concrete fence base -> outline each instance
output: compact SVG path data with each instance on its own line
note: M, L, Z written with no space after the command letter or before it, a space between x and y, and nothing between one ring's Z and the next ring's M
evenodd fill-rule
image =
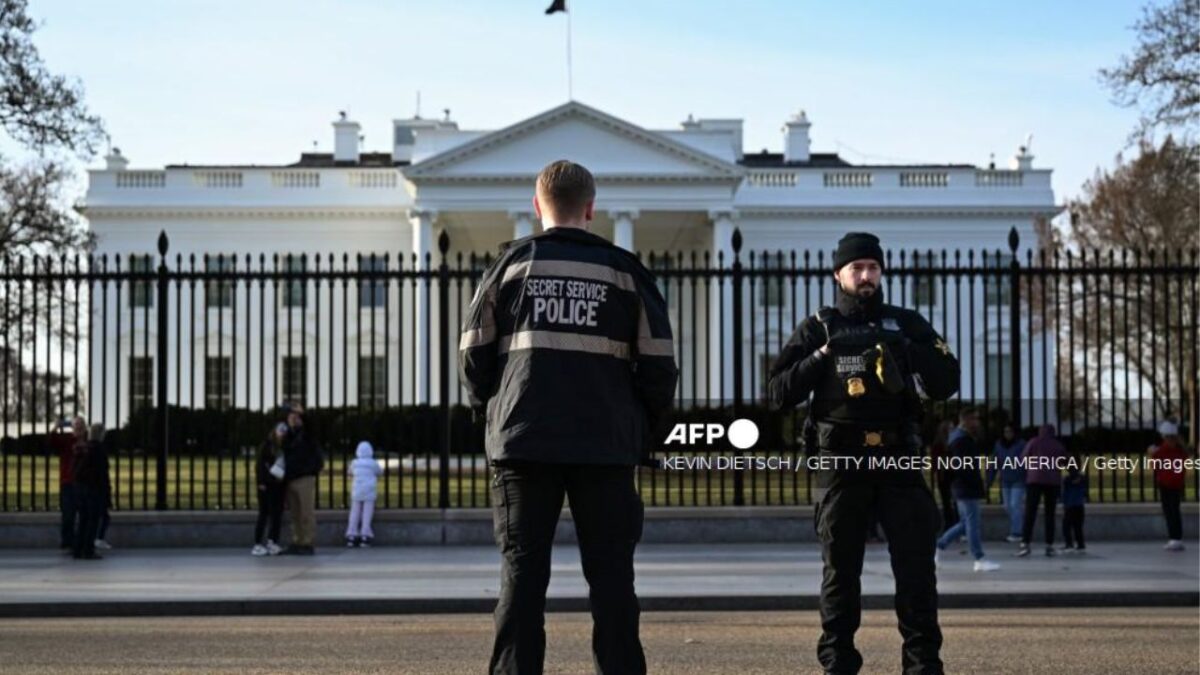
M643 543L779 543L815 541L811 507L647 507ZM115 546L133 548L234 547L251 546L256 513L248 511L154 511L148 512L113 512L108 538ZM494 543L490 509L409 510L376 511L374 525L378 545L490 545ZM1158 504L1091 504L1087 508L1083 533L1088 541L1141 540L1166 540L1165 521ZM0 513L0 548L48 548L57 546L60 518L57 513ZM318 546L342 545L347 516L344 510L318 511ZM1002 540L1007 534L1007 516L999 505L989 505L982 508L985 540ZM1191 503L1183 505L1185 539L1195 540L1200 532L1200 506ZM555 540L566 543L576 540L570 513L564 509ZM1044 541L1041 512L1034 533L1034 543ZM1056 514L1056 541L1061 542L1061 507ZM283 540L288 542L288 518L285 513Z

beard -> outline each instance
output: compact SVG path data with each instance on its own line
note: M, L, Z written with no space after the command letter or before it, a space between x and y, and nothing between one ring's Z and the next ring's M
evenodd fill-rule
M839 294L837 306L845 316L852 316L870 318L877 316L882 309L883 299L883 292L881 288L872 284L863 283L851 292L839 286Z

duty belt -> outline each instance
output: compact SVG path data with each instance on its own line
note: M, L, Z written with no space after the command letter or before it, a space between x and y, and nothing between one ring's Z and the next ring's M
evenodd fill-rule
M904 435L894 428L851 425L817 422L819 445L831 449L858 449L873 450L889 447L895 447L903 445L905 441Z

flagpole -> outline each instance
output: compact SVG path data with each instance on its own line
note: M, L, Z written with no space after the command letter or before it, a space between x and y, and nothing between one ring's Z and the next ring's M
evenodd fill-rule
M568 77L568 100L573 102L573 71L572 58L571 35L571 9L569 6L565 12L567 15L567 55Z

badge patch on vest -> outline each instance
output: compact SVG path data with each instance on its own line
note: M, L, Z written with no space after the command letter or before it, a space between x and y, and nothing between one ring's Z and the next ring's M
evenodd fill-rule
M864 445L871 447L877 447L883 444L882 433L875 431L867 431L864 436Z
M945 341L939 338L935 342L935 348L939 350L944 356L952 356L951 352L948 346Z
M882 321L882 327L884 330L895 331L901 331L900 327L896 319L892 318L884 318Z
M868 371L868 361L863 355L836 355L835 364L836 371L839 376L843 376L854 373L859 373Z
M858 377L853 377L846 380L847 394L851 397L858 397L864 395L866 392L865 385L862 378Z

